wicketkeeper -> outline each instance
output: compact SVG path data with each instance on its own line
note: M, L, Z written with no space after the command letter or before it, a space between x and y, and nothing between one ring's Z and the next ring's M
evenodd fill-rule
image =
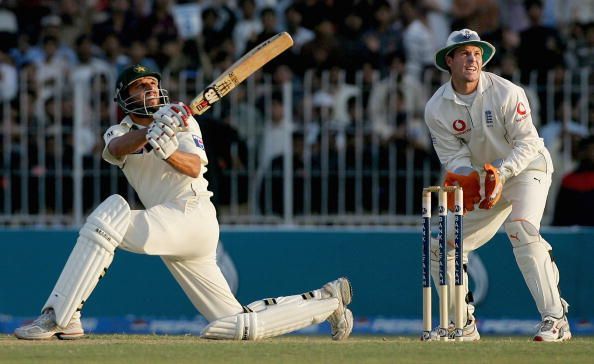
M534 337L534 341L563 341L571 338L570 327L566 316L568 305L559 295L559 274L549 243L540 235L539 230L553 171L550 155L532 122L529 103L522 88L499 76L482 70L495 54L495 48L489 43L481 40L476 32L466 29L450 33L446 46L435 53L435 65L439 70L450 73L451 79L438 89L426 105L425 121L431 133L434 147L447 173L444 185L461 185L464 191L465 221L463 233L463 261L467 263L468 253L488 242L502 225L507 233L518 265L543 319ZM464 340L479 340L472 302L472 295L468 293ZM454 271L454 250L450 247L448 254L448 281L453 294ZM432 258L437 260L437 240L432 245ZM432 274L437 282L438 264L432 264ZM453 299L454 295L450 294L450 318L454 315ZM453 236L448 236L448 242L453 242ZM453 195L449 205L453 208ZM465 273L466 292L468 279Z
M81 229L78 239L54 288L43 307L41 316L32 323L15 330L17 338L37 340L53 338L72 339L84 336L80 310L111 263L117 248L137 253L159 256L197 309L210 323L202 333L202 337L213 339L254 340L276 336L328 320L331 324L333 340L346 339L352 331L353 315L346 305L351 302L352 293L349 281L343 277L328 283L321 288L298 295L259 300L244 307L236 300L216 263L216 251L219 234L219 227L207 182L204 176L208 162L200 128L186 105L169 103L167 91L161 88L161 76L141 65L135 65L126 69L118 76L114 99L126 115L120 123L109 128L104 135L105 145L102 158L120 168L146 208L145 210L131 210L125 199L118 195L111 195L92 212Z

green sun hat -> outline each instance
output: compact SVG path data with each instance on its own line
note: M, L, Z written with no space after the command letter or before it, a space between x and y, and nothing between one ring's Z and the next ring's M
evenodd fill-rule
M468 29L461 29L463 30L454 31L449 35L445 47L436 52L434 59L435 65L440 71L449 72L449 68L447 65L445 58L448 54L456 48L463 45L473 45L482 49L482 56L483 66L487 64L492 58L496 51L494 46L486 41L482 41L476 31Z

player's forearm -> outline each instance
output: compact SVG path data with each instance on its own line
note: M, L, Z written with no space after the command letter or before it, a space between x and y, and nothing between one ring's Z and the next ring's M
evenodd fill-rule
M166 160L171 166L181 173L194 178L198 177L200 172L201 164L200 158L198 155L185 152L177 150Z
M146 134L148 129L144 128L146 129L133 130L110 141L108 147L110 153L115 157L119 158L124 156L135 152L140 149L144 147L147 142L146 138Z

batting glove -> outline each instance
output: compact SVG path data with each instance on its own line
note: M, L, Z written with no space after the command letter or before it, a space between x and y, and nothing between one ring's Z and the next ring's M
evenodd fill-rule
M162 123L157 123L153 122L150 127L146 135L146 140L152 147L156 156L166 161L179 147L179 142L174 132L166 125Z
M193 115L190 109L187 105L180 102L177 104L171 104L161 107L158 111L153 114L153 118L155 122L162 123L168 126L172 130L176 133L188 131L189 127L188 118Z

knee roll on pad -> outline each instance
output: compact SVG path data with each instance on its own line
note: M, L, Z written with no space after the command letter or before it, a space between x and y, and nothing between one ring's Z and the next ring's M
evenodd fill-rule
M339 303L337 298L328 298L328 299L292 301L282 304L269 305L257 312L242 313L237 315L226 317L212 322L201 332L201 337L208 339L247 340L257 340L277 336L315 324L323 322L338 308Z
M123 239L130 223L130 208L127 202L119 195L113 195L108 198L93 211L81 229L76 243L70 255L54 288L44 306L42 311L48 308L53 308L56 316L56 323L61 327L66 327L76 310L80 310L82 306L106 271L113 259L114 251Z
M505 229L513 248L517 248L523 246L534 243L539 243L544 244L548 252L552 249L550 245L542 238L537 228L529 222L525 220L518 220L503 224Z
M551 246L542 237L536 227L529 222L524 220L508 222L504 226L509 239L512 245L517 264L534 299L538 309L542 316L547 316L562 317L564 310L558 287L559 277L559 273L556 265L552 259L551 250Z

